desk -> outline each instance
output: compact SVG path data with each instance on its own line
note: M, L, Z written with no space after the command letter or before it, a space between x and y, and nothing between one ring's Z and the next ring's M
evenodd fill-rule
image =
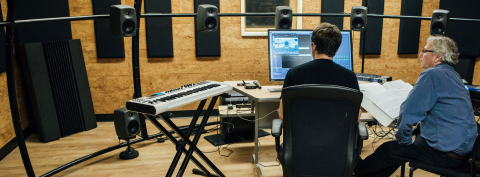
M271 112L278 109L280 100L281 92L272 92L268 91L268 88L280 88L284 87L280 85L274 86L262 86L262 89L245 89L244 86L237 86L237 83L241 83L243 81L225 81L225 83L229 83L233 86L233 90L247 97L251 100L252 108L251 112L255 114L255 120L263 117L264 118L257 121L255 121L255 148L253 156L254 162L256 166L257 174L259 177L263 176L260 169L260 165L258 163L258 152L259 148L258 143L258 130L261 128L271 128L272 124L272 120L278 118L278 113L275 112L271 114ZM248 83L253 83L253 80L244 81ZM270 113L267 117L264 116Z

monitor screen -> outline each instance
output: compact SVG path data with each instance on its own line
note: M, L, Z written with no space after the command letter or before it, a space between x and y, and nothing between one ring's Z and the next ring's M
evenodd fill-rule
M276 30L272 29L268 31L268 40L269 62L269 71L270 81L283 81L289 69L296 66L313 60L311 48L311 35L313 30ZM342 42L336 54L333 58L334 62L352 71L353 71L352 39L351 35L351 31L341 31L342 37Z

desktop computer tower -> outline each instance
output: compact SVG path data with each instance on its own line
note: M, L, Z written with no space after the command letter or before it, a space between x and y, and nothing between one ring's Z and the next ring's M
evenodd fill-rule
M256 118L252 116L248 117L243 117L241 118L237 115L233 113L232 116L226 117L221 118L220 123L220 131L223 139L226 140L232 140L240 138L240 137L247 140L253 140L254 138L255 122L252 121ZM251 120L247 121L243 119Z

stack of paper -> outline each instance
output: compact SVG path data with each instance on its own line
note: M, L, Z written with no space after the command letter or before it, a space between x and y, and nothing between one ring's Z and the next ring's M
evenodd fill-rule
M360 84L360 89L364 91L364 96L362 102L362 107L366 110L378 121L384 126L388 126L393 120L399 116L400 106L406 99L413 86L401 80L395 80L397 81L388 82L382 85L376 83L364 84Z

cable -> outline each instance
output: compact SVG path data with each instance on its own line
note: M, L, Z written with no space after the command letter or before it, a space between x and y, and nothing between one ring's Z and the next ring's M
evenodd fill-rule
M271 112L264 116L264 117L252 120L249 120L242 117L238 114L238 110L237 109L236 113L238 117L246 121L253 122L266 118L266 117L274 112L278 111L279 110L275 110Z

